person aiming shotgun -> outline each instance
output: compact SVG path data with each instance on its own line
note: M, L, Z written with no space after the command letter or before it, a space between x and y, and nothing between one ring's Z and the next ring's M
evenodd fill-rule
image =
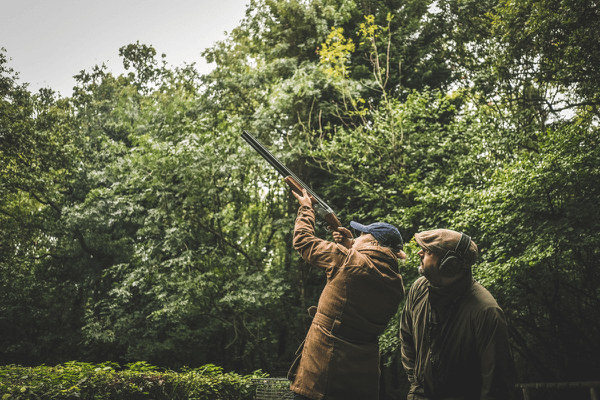
M378 400L380 381L378 337L385 329L390 319L395 316L404 295L403 281L398 268L398 260L404 260L403 241L399 231L392 225L382 222L365 225L352 221L349 225L362 234L354 240L349 238L350 231L342 227L338 229L344 233L333 232L334 237L339 243L322 240L314 235L315 214L310 197L303 188L301 195L293 192L300 205L295 223L293 245L304 260L324 271L327 276L327 283L321 294L318 305L309 310L313 320L305 339L288 374L295 399L345 399Z
M316 399L378 400L379 394L379 357L378 337L385 329L390 319L395 315L404 296L404 284L398 268L398 260L406 259L402 237L397 228L385 222L377 222L366 226L352 221L349 226L362 233L355 240L350 231L342 226L330 207L326 204L249 133L244 131L242 137L282 175L292 190L300 205L295 223L293 245L304 260L324 271L327 276L327 283L321 294L318 305L310 308L309 313L313 320L305 339L288 374L295 400ZM334 242L323 240L315 236L315 219L316 213L325 219L333 233Z

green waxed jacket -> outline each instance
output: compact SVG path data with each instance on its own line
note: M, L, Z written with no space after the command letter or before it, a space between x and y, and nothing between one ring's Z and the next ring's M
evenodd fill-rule
M292 381L291 390L312 399L377 400L379 393L379 358L378 337L385 329L389 321L397 312L404 293L402 278L398 271L398 262L395 254L387 248L375 246L349 250L339 244L314 237L314 211L307 207L300 207L294 231L294 246L306 261L323 270L327 276L327 283L320 297L310 329L288 376Z
M417 280L409 291L401 320L402 361L411 385L408 400L443 399L480 400L497 399L514 399L515 372L508 339L507 323L503 312L491 294L468 273L450 286L441 288L432 287L424 276Z

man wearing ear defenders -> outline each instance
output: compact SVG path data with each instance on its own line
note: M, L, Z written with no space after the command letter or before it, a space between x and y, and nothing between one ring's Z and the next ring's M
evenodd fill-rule
M412 286L408 294L402 316L400 329L402 361L411 385L407 400L441 399L452 400L514 399L515 372L508 339L507 323L503 312L491 294L472 277L471 267L477 260L478 248L468 235L445 229L437 229L418 233L414 237L421 249L418 253L421 259L419 271L422 276Z

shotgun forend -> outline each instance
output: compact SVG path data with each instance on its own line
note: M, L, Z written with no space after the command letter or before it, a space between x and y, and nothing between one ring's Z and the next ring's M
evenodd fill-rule
M328 223L330 229L337 230L341 225L332 209L315 193L278 159L257 139L247 131L243 131L242 138L252 147L272 166L285 178L285 181L292 190L299 194L302 194L302 187L306 190L310 197L314 208L317 213L321 217Z

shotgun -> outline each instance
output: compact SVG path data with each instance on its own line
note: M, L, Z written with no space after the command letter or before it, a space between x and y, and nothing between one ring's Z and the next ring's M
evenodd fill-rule
M303 182L265 147L261 142L248 132L243 130L242 138L252 147L272 166L284 177L285 181L292 190L302 196L302 189L306 190L310 197L314 208L318 215L326 221L330 230L337 230L341 225L333 210Z

